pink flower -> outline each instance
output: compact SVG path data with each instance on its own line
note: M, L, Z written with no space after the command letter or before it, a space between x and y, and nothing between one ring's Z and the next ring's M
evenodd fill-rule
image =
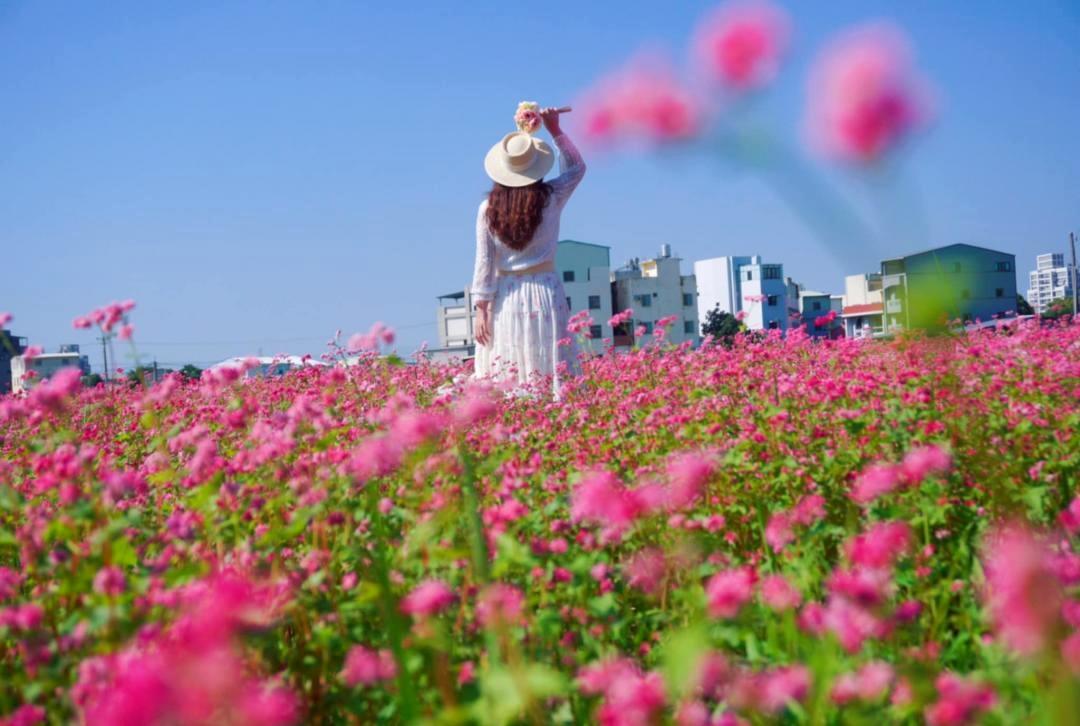
M672 509L681 509L691 506L699 497L714 471L713 462L707 457L700 454L687 453L674 456L669 461L667 466L668 484L668 506Z
M24 704L18 708L12 713L5 717L0 717L0 725L5 726L34 726L46 720L46 712L44 708L31 704Z
M736 616L743 605L751 600L755 576L752 569L744 567L718 573L712 576L705 585L705 589L709 614L713 617L720 618L732 618Z
M471 661L467 661L462 663L458 672L457 683L459 687L474 681L475 677L475 664Z
M770 3L759 1L729 3L721 6L703 21L696 34L695 49L699 60L706 72L726 86L737 91L743 91L764 85L775 77L788 42L790 23L786 13Z
M117 567L105 567L98 571L93 582L93 589L97 593L113 597L117 596L123 593L126 588L126 579L121 569Z
M845 543L845 552L848 558L853 564L870 568L889 568L895 560L905 554L911 543L911 530L906 522L894 521L873 524L865 533L853 537Z
M802 599L801 592L781 575L768 575L761 582L761 598L769 607L778 612L793 609L799 605Z
M679 81L667 62L643 56L632 61L622 68L602 79L585 97L580 104L586 139L593 142L607 142L625 138L635 138L658 142L671 141L689 138L697 133L702 122L700 105L692 93Z
M854 700L875 701L887 693L895 678L895 672L892 666L882 661L872 661L861 667L858 671L841 675L834 683L831 694L832 700L838 704L844 704Z
M653 547L636 552L624 566L628 584L648 594L655 594L660 590L667 566L663 551L657 548Z
M633 310L628 308L614 315L609 319L608 324L610 327L615 328L628 322L633 318Z
M13 316L7 312L0 312L0 329L1 329L13 320Z
M120 329L118 336L119 340L128 341L132 339L134 332L134 326L131 324L124 324Z
M360 645L356 645L349 650L340 676L345 683L351 687L359 685L371 685L380 681L393 679L396 675L396 665L391 654L388 650L374 651Z
M994 532L989 536L984 559L986 574L986 602L998 635L1007 646L1022 654L1033 655L1044 648L1059 618L1064 596L1061 584L1052 569L1052 557L1048 547L1026 528L1014 524Z
M1080 531L1080 496L1074 498L1066 510L1059 515L1059 522L1069 533L1074 534Z
M449 587L443 582L436 580L428 580L415 587L410 594L403 598L400 604L402 612L417 617L427 617L443 611L453 603L456 597Z
M850 494L851 499L860 504L869 504L881 496L891 492L901 485L901 472L898 467L887 464L876 464L868 467L858 476Z
M585 521L594 522L604 526L604 539L618 539L638 519L659 503L661 492L645 487L635 490L628 490L612 472L598 471L584 475L574 490L571 505L571 517L574 522Z
M1080 676L1080 630L1073 633L1062 642L1061 649L1061 654L1065 663L1070 669L1074 675Z
M908 42L899 30L889 25L871 25L851 31L838 38L823 51L812 72L808 91L807 126L811 140L822 153L849 161L867 162L876 159L896 146L915 130L926 124L930 115L925 84L912 70Z
M487 627L502 624L514 625L520 622L524 601L524 597L519 589L502 583L496 583L489 586L480 596L476 605L476 617L482 626Z
M795 539L791 517L787 512L779 512L770 516L765 528L765 538L767 543L776 553L782 550Z
M935 445L929 445L911 450L905 456L900 466L904 476L910 485L916 485L920 483L930 474L947 472L952 466L952 458L946 451Z
M937 677L935 684L939 697L937 701L926 709L925 715L928 726L958 726L969 723L980 713L993 707L996 697L992 688L962 678L952 673L946 672Z

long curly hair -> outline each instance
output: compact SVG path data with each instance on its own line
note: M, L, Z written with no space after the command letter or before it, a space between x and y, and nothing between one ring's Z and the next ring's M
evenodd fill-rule
M496 182L489 193L486 214L487 223L492 234L513 250L522 250L529 244L541 222L543 213L552 193L552 189L549 184L541 180L525 186L517 187L508 187Z

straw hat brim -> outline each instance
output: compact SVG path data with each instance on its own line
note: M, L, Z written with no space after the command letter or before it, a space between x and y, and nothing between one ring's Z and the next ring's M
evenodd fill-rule
M511 170L503 162L502 141L491 147L484 160L485 171L493 181L508 187L520 187L534 183L544 178L554 165L555 157L553 150L547 143L539 139L531 138L536 152L533 161L530 166L522 170Z

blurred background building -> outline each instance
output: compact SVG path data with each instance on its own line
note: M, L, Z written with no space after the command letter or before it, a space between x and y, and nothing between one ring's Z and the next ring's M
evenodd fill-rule
M1066 265L1063 253L1047 253L1036 256L1036 269L1029 272L1029 287L1027 293L1027 300L1037 314L1045 314L1050 303L1057 299L1072 297L1075 272L1071 264Z

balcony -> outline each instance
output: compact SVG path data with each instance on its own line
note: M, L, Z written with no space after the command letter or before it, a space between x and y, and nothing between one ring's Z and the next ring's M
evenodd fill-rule
M900 314L903 308L901 299L892 299L885 302L885 309L888 314Z

